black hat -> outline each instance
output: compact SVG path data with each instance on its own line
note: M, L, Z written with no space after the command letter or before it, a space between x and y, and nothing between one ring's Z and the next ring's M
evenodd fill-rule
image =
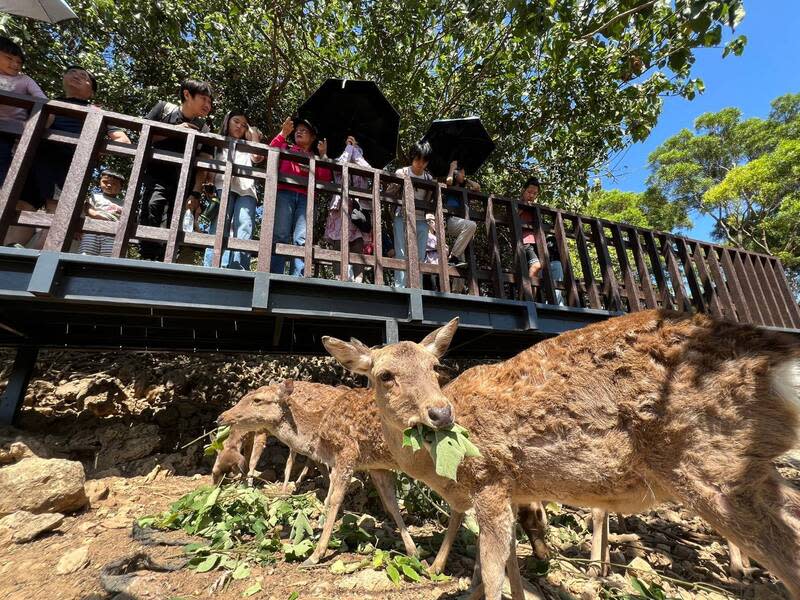
M311 129L315 136L319 136L319 131L316 125L306 117L302 116L297 116L292 118L293 124L295 128L300 124L304 124Z
M106 176L117 179L123 183L126 181L125 177L118 173L114 171L110 170L105 170L101 172L101 177Z
M540 188L541 188L541 185L537 177L529 177L525 182L523 188L523 190L527 188L532 185L534 185Z

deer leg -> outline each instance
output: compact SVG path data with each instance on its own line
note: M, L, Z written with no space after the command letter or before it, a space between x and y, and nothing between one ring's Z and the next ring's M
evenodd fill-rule
M247 477L248 485L252 486L254 478L257 472L256 468L267 442L268 435L266 432L262 432L255 435L250 456Z
M295 490L297 490L305 477L307 474L309 470L309 466L308 462L306 462L298 477L295 481Z
M504 572L510 555L511 541L516 525L516 520L510 499L508 490L498 485L484 487L475 501L476 516L480 530L480 549L481 579L483 583L486 600L501 600Z
M518 521L528 537L535 555L541 560L546 560L549 556L549 550L545 542L545 538L548 525L546 512L542 503L537 501L531 503L526 506L518 506Z
M592 520L593 526L591 556L592 565L589 571L592 576L606 576L608 573L608 562L610 562L610 555L608 539L608 527L609 521L608 512L602 509L592 508Z
M753 568L752 568L748 557L742 553L740 549L736 544L729 540L728 539L728 544L730 556L730 575L735 578L741 579L753 572Z
M286 464L285 466L284 479L282 487L282 493L287 493L288 487L296 453L294 450L290 449Z
M342 467L337 464L333 469L331 473L331 483L329 493L329 502L325 514L324 526L318 542L317 546L312 554L303 564L305 566L315 565L323 557L328 545L338 513L345 495L348 484L352 475L353 470L351 466Z
M384 470L370 470L369 472L384 507L389 515L394 519L406 550L406 554L410 556L416 556L417 552L416 546L407 529L400 511L395 491L394 476L392 472Z
M445 536L441 544L438 552L429 570L434 573L441 573L445 566L451 549L463 520L464 514L455 510L451 510L451 512Z
M515 533L516 527L516 516L515 516L510 539L509 555L506 564L506 573L509 579L512 600L525 600L524 590L516 552L516 537Z

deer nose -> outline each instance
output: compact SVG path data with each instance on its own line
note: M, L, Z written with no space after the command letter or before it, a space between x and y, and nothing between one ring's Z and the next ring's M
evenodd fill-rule
M428 411L428 416L433 426L438 427L445 427L451 425L453 422L452 410L449 404L442 407L431 407Z

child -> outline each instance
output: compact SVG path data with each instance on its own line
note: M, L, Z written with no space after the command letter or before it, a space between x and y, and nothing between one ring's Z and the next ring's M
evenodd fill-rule
M46 96L38 85L27 75L20 72L26 57L20 46L6 36L0 36L0 90L12 93L42 98L46 99ZM10 133L0 133L0 186L3 183L11 163L13 146L16 138ZM0 103L0 122L24 124L28 116L28 110Z
M231 184L225 223L228 224L230 236L239 239L252 239L257 201L257 192L254 179L234 175L231 179ZM249 120L243 112L234 110L227 113L223 119L220 134L238 140L257 138L250 141L259 141L257 131L251 132ZM249 271L251 259L249 252L224 250L220 267ZM236 149L233 163L250 167L263 161L265 157ZM218 199L222 197L224 174L218 174L215 179L215 188ZM206 248L204 256L204 265L208 267L212 266L213 248ZM228 148L217 150L217 158L227 160ZM215 234L218 216L211 221L209 233Z
M209 129L206 118L212 110L213 92L209 83L189 79L182 82L179 92L180 105L160 100L144 118L207 133ZM148 165L144 180L139 217L139 224L160 227L168 227L171 219L172 208L177 189L180 170L180 165L151 161ZM179 137L168 137L155 135L152 147L156 149L182 154L184 150L185 140ZM164 247L161 242L144 241L139 245L142 258L150 260L164 260ZM189 193L199 201L201 187L206 175L199 173L195 177L193 191ZM198 157L210 157L212 153L210 148L202 146Z
M124 198L119 196L125 183L125 177L113 171L107 170L102 172L100 180L100 192L94 192L87 203L86 212L87 216L93 219L118 222L121 217ZM114 243L114 236L105 234L83 232L78 252L87 255L111 257Z
M287 257L274 254L275 243L289 243L299 246L305 246L307 225L306 220L307 190L306 186L287 183L278 183L275 211L273 243L273 254L269 272L283 274ZM284 120L281 130L271 142L270 146L303 154L309 157L315 156L314 148L318 149L321 158L327 159L327 142L324 138L318 142L318 131L309 119L294 119L290 117ZM309 167L295 161L280 159L279 172L284 175L299 177L308 177ZM317 165L315 173L317 182L331 182L333 179L331 170L327 166ZM304 271L304 259L294 257L291 261L290 275L302 276ZM293 143L289 140L292 133L294 138Z
M425 253L424 262L428 264L439 264L438 239L435 232L435 215L428 212L425 216L428 229ZM423 279L427 285L422 286L426 289L438 290L438 276L434 274L429 274L425 273Z
M533 229L523 227L523 247L525 252L529 270L529 276L532 280L539 277L542 266L536 250L536 240ZM554 236L548 235L546 241L550 263L549 268L554 283L560 282L563 278L563 269L558 248ZM536 177L530 177L525 182L521 198L521 205L533 205L540 195L540 183ZM519 214L523 225L530 225L534 222L531 211L519 209ZM555 290L555 297L558 305L564 305L562 290Z

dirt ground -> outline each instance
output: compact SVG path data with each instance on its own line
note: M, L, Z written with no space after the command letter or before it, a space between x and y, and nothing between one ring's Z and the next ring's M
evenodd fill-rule
M0 598L9 600L139 598L156 599L203 598L238 599L257 579L263 590L252 597L272 600L305 599L381 598L386 600L453 599L463 596L472 567L472 560L464 554L464 546L457 546L445 571L454 577L448 582L392 585L384 573L366 570L350 575L334 575L329 569L334 560L341 557L345 563L360 560L357 556L330 551L323 565L307 570L295 564L279 563L263 568L255 568L250 579L229 582L224 589L211 591L222 574L219 570L201 574L185 569L169 572L137 571L124 588L128 595L108 593L100 582L100 570L110 562L139 552L146 552L156 563L175 564L183 559L181 546L145 545L131 537L131 525L134 518L163 511L171 502L200 485L211 482L208 476L164 476L110 477L91 481L93 491L108 489L107 498L95 501L90 509L67 517L58 529L30 543L0 547ZM701 522L675 506L663 506L657 511L623 518L626 532L621 534L616 516L611 518L612 563L633 564L643 579L659 581L668 598L720 600L726 598L773 600L788 598L781 586L760 570L742 581L728 577L728 553L725 543ZM582 526L587 512L567 509L552 516L548 544L557 558L551 561L548 574L538 577L543 565L531 557L530 546L521 543L518 553L524 575L540 598L565 600L603 598L647 598L633 594L623 568L619 567L607 578L591 578L580 560L588 558L590 533ZM70 574L57 574L57 565L65 553L87 547L89 564ZM440 527L411 527L411 533L422 547L436 548ZM786 459L781 468L783 475L800 485L800 456ZM189 537L179 531L165 537L183 540ZM645 572L653 567L661 574L656 576Z

